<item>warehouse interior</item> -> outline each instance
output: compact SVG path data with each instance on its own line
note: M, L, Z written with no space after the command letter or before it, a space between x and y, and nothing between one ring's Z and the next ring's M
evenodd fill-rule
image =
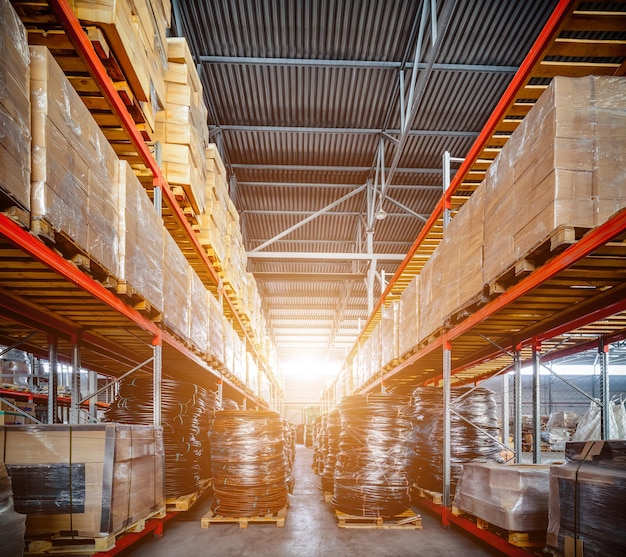
M618 1L547 0L542 2L321 0L1 0L0 120L0 504L0 533L12 536L5 556L58 554L127 555L193 554L211 544L216 555L240 555L254 545L259 555L375 554L387 547L390 554L558 556L614 554L626 545L624 520L617 511L626 475L626 3Z

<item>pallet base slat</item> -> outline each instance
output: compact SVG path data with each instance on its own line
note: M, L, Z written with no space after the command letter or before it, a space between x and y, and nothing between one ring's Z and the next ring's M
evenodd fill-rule
M241 529L247 528L249 523L275 523L277 528L284 528L287 509L285 507L276 513L263 516L253 517L226 517L218 515L211 511L201 518L201 528L209 528L211 524L224 523L238 524Z
M375 517L366 517L354 515L350 515L337 510L335 511L338 527L342 528L353 529L422 529L422 516L408 509L401 514L391 518Z

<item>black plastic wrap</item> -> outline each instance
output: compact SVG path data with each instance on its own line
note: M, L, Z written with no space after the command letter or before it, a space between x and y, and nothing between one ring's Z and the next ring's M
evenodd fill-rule
M321 474L321 480L322 490L327 493L332 493L334 490L334 476L337 458L339 451L341 428L341 418L339 410L337 408L328 414L326 426L327 438L326 449Z
M357 516L390 518L401 514L410 507L409 483L407 473L413 458L413 429L408 398L389 394L371 394L367 395L354 395L343 399L339 406L341 425L339 452L335 467L333 504L338 511Z
M482 388L456 387L451 389L451 414L450 447L451 485L450 492L453 497L462 471L463 463L475 461L499 461L500 446L487 435L471 425L466 420L478 426L485 432L496 438L499 430L498 426L497 409L493 391ZM413 408L415 423L415 465L411 472L413 481L423 489L441 492L443 487L443 393L441 388L433 387L419 387L413 391Z
M216 412L210 432L211 455L214 497L212 509L217 515L231 517L253 517L276 513L287 506L287 475L282 421L277 413L269 411L236 410Z
M209 418L219 406L216 397L201 387L191 383L163 378L161 388L161 403L164 449L165 449L165 497L177 497L197 491L200 487L200 480L209 477L210 463L210 452L208 432ZM121 381L118 396L106 412L105 420L115 422L134 424L151 424L153 419L153 377L146 375L135 375Z
M327 448L327 431L326 427L327 423L327 415L323 415L316 419L314 423L313 450L313 461L312 468L316 474L321 475L324 465L324 461Z
M0 460L0 541L0 554L4 557L22 557L23 553L26 515L18 514L14 509L11 481L7 473L4 463Z
M547 544L553 554L562 556L579 555L586 557L599 557L623 555L626 547L626 517L623 511L626 498L626 440L608 441L571 442L566 444L566 464L551 466L550 471L550 485Z

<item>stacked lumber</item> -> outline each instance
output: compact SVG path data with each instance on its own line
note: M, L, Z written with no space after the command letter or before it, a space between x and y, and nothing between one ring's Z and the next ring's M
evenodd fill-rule
M8 195L8 203L2 202L3 207L15 204L26 211L30 210L30 189L31 185L30 170L31 159L30 88L30 56L24 27L8 0L1 0L0 5L0 20L4 23L0 28L0 46L2 53L0 60L0 156L0 193Z
M165 109L157 114L154 139L161 144L162 161L161 166L165 178L172 187L180 186L184 193L185 202L183 208L189 207L194 220L206 210L205 189L207 174L205 147L208 143L207 111L203 97L203 89L188 45L185 38L167 38L168 67L165 77Z

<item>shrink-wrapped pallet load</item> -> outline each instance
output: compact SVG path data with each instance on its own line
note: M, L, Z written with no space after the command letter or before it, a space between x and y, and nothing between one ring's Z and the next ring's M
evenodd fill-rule
M190 288L189 293L189 339L194 349L200 354L204 355L209 352L209 329L210 325L208 293L206 287L192 267L189 270Z
M213 361L213 365L221 369L225 364L223 321L223 317L221 305L212 293L208 291L209 313L209 325L208 329L209 339L208 351L209 358Z
M601 224L626 204L626 193L622 186L626 177L626 166L623 155L626 144L626 79L621 77L589 76L582 78L556 77L511 137L487 173L484 184L485 211L484 283L490 284L519 261L531 256L537 248L560 230L588 229ZM556 237L556 243L574 240L565 234L562 239Z
M7 472L4 462L0 459L0 539L2 539L2 555L5 557L23 557L25 530L25 524L26 516L16 512L14 508L12 484Z
M118 201L119 247L118 251L119 261L119 278L118 291L131 295L135 293L148 302L153 310L163 312L163 252L164 246L163 223L147 193L126 161L119 161Z
M399 353L399 315L400 301L393 301L382 311L381 328L381 354L380 367L384 368L389 365L393 365L398 363Z
M401 296L399 314L399 335L398 344L399 356L402 357L417 346L419 341L419 294L420 276L416 275L403 292Z
M35 233L55 239L55 235L68 239L80 251L86 254L109 274L115 277L119 276L117 187L118 177L118 160L116 154L63 72L46 47L30 47L31 63L32 172L31 197L31 227Z
M191 269L187 260L167 229L162 230L164 247L162 259L163 263L164 326L181 339L186 340L189 334L189 314L190 286L189 274Z
M588 556L622 555L626 542L626 519L623 512L626 495L626 441L618 440L570 442L566 444L564 465L550 466L549 514L547 545L553 555L566 557L579 555Z
M453 502L453 506L492 525L509 531L518 532L537 533L538 537L545 537L548 521L549 465L506 465L483 462L468 462L464 464Z
M97 538L119 533L131 525L164 509L163 478L163 445L161 428L143 425L96 424L75 426L59 425L13 426L0 428L0 444L3 459L12 479L15 509L26 514L26 538L31 539L40 535L61 534L71 532L76 536Z
M9 203L2 202L2 206L14 203L28 211L30 207L30 195L31 181L30 172L31 158L30 154L31 142L30 101L30 57L25 28L8 0L0 0L0 19L3 23L0 29L0 50L3 54L0 58L0 192L7 194L10 199Z

